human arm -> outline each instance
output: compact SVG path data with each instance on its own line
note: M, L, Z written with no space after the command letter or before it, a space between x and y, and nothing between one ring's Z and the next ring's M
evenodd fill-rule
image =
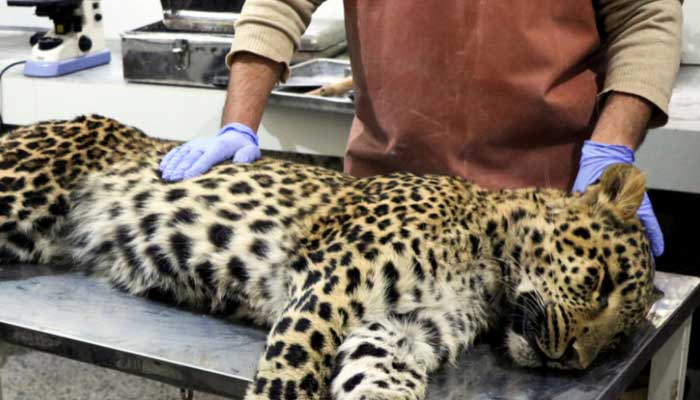
M259 142L256 135L270 91L279 80L285 80L288 75L290 61L304 31L310 22L311 14L323 0L250 0L245 3L241 16L236 24L236 35L226 61L230 68L230 78L221 121L223 126L216 136L195 139L175 148L164 157L160 165L164 179L173 181L190 178L206 172L214 165L228 159L238 162L251 162L260 158Z
M225 125L236 122L246 125L256 132L258 130L267 101L270 92L279 79L284 68L283 64L268 59L252 53L242 52L236 54L231 67L226 99L222 115L221 126Z
M193 139L171 150L162 160L160 166L163 179L173 181L191 178L205 173L214 165L228 159L238 163L253 162L261 157L257 134L269 93L276 82L283 67L278 63L250 53L238 53L231 68L226 100L221 121L222 126L216 136Z
M605 47L605 82L600 96L601 104L613 93L624 93L636 96L647 101L652 108L647 127L656 127L664 125L668 119L668 106L680 63L682 19L682 0L600 0L597 9L603 33L603 43Z
M644 139L649 121L653 111L653 105L646 100L634 95L619 93L613 93L608 96L595 129L590 140L584 142L578 174L573 187L573 191L584 191L586 187L598 179L609 165L617 163L633 164L635 159L634 152L641 144ZM664 238L648 196L646 194L638 211L638 216L645 227L647 235L651 243L652 251L655 256L660 256L664 249Z
M608 165L619 162L630 164L634 162L634 151L638 149L645 137L648 128L660 126L666 123L671 92L680 63L681 3L677 0L653 0L642 2L635 0L601 0L599 11L606 37L606 80L600 99L603 104L600 115L590 140L584 143L579 172L573 187L573 191L583 191L588 185L596 180ZM646 195L638 214L645 227L655 256L662 255L664 248L663 236L649 199Z
M289 72L289 64L295 50L299 47L302 34L309 25L313 13L324 0L249 0L245 3L240 17L235 24L235 35L230 52L225 60L231 69L227 97L222 116L222 125L232 122L240 122L256 130L259 126L267 99L271 90L278 81L287 79Z

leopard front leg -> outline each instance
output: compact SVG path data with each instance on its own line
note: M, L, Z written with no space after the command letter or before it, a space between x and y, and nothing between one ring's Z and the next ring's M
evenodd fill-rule
M245 400L261 400L284 399L307 400L326 399L337 348L343 340L343 330L347 322L347 315L343 305L343 299L323 293L325 284L313 286L301 292L299 296L294 297L273 326L267 340L266 350L259 362L256 376L246 395Z
M382 321L364 324L352 330L339 348L332 385L333 400L425 400L428 374L456 358L470 335L462 329L458 329L452 322L458 317L448 314L438 314L422 311L417 311L401 318L388 318Z

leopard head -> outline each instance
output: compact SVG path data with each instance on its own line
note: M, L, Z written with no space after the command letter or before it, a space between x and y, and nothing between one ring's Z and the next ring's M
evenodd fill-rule
M645 178L637 168L617 163L606 170L600 179L579 196L572 196L560 205L549 208L547 215L521 234L523 249L510 298L512 310L507 337L508 352L518 365L534 367L543 366L562 369L586 369L601 352L612 347L644 319L651 306L659 298L653 284L654 263L649 243L637 214L638 209L645 195Z

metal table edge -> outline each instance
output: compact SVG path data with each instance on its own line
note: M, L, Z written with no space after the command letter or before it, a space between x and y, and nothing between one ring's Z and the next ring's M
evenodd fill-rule
M628 387L641 371L652 359L658 349L663 346L676 330L692 315L694 310L700 305L700 281L688 296L664 323L659 329L658 333L647 340L642 346L643 350L630 360L625 374L622 378L614 381L601 393L600 400L614 400L618 399L620 394ZM678 274L667 273L667 274L680 275Z
M178 387L206 392L238 399L242 397L251 381L245 378L163 359L136 352L110 347L64 335L37 331L26 327L0 320L0 340L23 347L98 366L119 371L162 382ZM187 383L167 375L143 370L143 362L150 362L158 366L177 371L195 379ZM105 358L127 360L123 362L96 362L86 355L99 352ZM33 343L15 339L16 334L20 334L26 337L31 337ZM38 344L43 341L53 344L58 340L59 346ZM208 385L203 382L214 381L220 385Z

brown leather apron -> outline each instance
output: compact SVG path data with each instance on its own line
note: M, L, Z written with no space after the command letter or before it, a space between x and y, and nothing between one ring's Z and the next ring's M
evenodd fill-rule
M355 82L357 111L347 149L345 171L360 177L395 171L460 175L489 188L536 186L568 188L574 179L582 141L589 137L595 118L596 97L600 86L597 75L593 70L594 56L600 45L592 0L538 0L534 1L474 0L413 1L409 0L345 0L347 30Z

